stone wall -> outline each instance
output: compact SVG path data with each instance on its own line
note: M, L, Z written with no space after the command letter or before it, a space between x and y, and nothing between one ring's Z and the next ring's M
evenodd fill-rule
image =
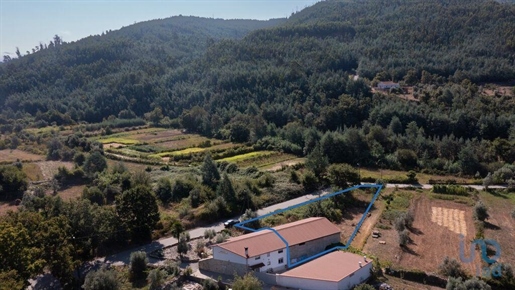
M199 261L199 269L202 270L229 275L233 275L236 273L242 277L246 272L246 265L237 264L227 261L216 260L212 258L204 259Z

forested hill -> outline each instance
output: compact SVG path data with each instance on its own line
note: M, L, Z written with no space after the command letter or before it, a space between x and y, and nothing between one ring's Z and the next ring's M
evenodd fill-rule
M168 30L166 22L150 21L69 44L58 44L0 66L0 104L3 109L0 128L5 132L18 131L29 125L68 124L80 121L98 122L104 119L144 117L158 125L184 127L192 131L240 142L251 142L260 148L277 148L300 155L309 154L319 140L331 162L375 164L379 161L393 168L418 166L452 172L470 173L492 171L479 163L487 164L499 160L515 162L515 118L515 100L507 94L493 99L481 93L480 82L515 80L515 5L483 0L399 0L321 1L284 20L269 22L228 22L197 18L178 18L180 30L175 23ZM419 99L416 104L372 94L366 80L350 80L349 75L357 73L373 82L381 80L396 80L414 86L414 96ZM508 142L502 149L490 147L498 137ZM238 39L257 25L271 26L253 31ZM416 162L417 157L426 160L425 164ZM462 158L470 164L457 164Z
M239 39L253 30L278 25L287 19L275 19L267 21L247 20L228 20L178 16L165 19L142 22L115 31L111 31L70 43L66 43L57 35L50 43L37 45L31 52L18 52L20 57L0 64L0 102L3 107L19 113L26 112L34 116L38 111L43 113L53 110L63 113L75 120L98 121L111 114L117 115L120 110L127 109L140 116L149 110L152 94L166 94L155 84L171 71L180 74L185 73L184 65L203 54L208 47L223 39ZM59 124L66 120L56 120ZM96 111L103 107L107 110ZM130 107L129 100L134 106Z

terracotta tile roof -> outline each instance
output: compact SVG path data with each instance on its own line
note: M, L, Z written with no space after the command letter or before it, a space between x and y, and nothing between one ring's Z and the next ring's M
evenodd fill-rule
M274 227L289 244L291 246L338 233L340 233L340 229L325 218L321 217L313 217ZM226 242L216 245L224 249L234 253L245 258L245 252L244 248L248 246L249 258L277 250L283 249L286 247L283 241L271 230L264 230L244 235L237 237L231 238Z
M337 282L338 282L360 269L359 262L361 262L362 267L363 267L373 262L368 258L366 263L363 256L357 255L352 253L340 251L336 251L330 253L280 274L281 276L297 278L301 278Z

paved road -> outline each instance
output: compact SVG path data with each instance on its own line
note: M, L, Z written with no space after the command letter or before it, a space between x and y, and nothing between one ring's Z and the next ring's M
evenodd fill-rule
M117 265L129 264L130 260L130 253L137 251L143 251L148 254L155 250L172 246L178 242L176 238L172 237L165 237L145 245L133 248L129 250L112 255L104 258L104 261ZM272 212L276 210L285 208L317 197L321 194L321 195L329 193L329 189L306 195L280 203L258 210L258 215L261 215ZM204 233L206 229L213 229L217 232L221 231L224 227L223 222L218 222L208 226L196 228L189 231L190 238L194 238L203 237ZM150 262L158 262L158 260L150 258Z
M399 188L414 187L424 189L432 189L434 185L428 184L417 184L413 185L409 184L387 184L386 188L393 188L397 186ZM460 186L469 187L478 190L484 190L484 186L480 185L462 185ZM494 189L499 189L506 188L506 186L500 185L492 185L488 187Z
M142 246L138 247L106 257L104 261L117 265L128 264L130 260L130 254L135 251L144 251L148 254L155 250L171 246L179 242L173 237L165 237ZM325 189L318 192L306 195L280 203L258 210L258 215L262 215L306 201L328 193L333 192L329 189ZM194 238L203 237L205 229L213 229L217 232L221 231L224 227L222 222L218 222L208 226L196 228L189 231L190 237ZM425 189L430 189L434 186L427 184L411 185L405 184L387 184L387 188L392 188L396 186L399 188L404 188L412 186ZM483 190L485 187L478 185L466 185L469 187L479 190ZM490 186L490 188L505 188L505 186ZM150 259L150 262L154 263L160 261L155 259Z

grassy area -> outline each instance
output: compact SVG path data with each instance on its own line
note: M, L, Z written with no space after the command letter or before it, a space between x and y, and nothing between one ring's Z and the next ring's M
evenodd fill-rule
M23 166L23 171L27 176L27 178L31 181L37 181L42 180L43 175L39 166L35 163L24 163Z
M117 143L127 145L132 145L140 143L137 140L124 137L114 137L112 136L110 137L98 139L96 140L104 144L115 143Z
M399 179L406 178L408 171L401 171L385 169L360 168L360 173L363 179L369 177L375 179ZM460 177L450 176L436 175L421 173L417 173L416 177L421 184L428 184L430 179L437 180L455 180L459 184L473 183L474 179Z
M247 153L221 159L217 160L218 161L225 161L235 163L237 163L245 161L249 159L253 159L261 157L269 156L278 152L270 151L255 151L253 152Z
M181 155L185 155L194 153L203 152L209 148L205 148L191 147L193 148L189 148L175 151L169 152L165 152L154 154L149 155L149 157L160 157L158 158L167 157Z

